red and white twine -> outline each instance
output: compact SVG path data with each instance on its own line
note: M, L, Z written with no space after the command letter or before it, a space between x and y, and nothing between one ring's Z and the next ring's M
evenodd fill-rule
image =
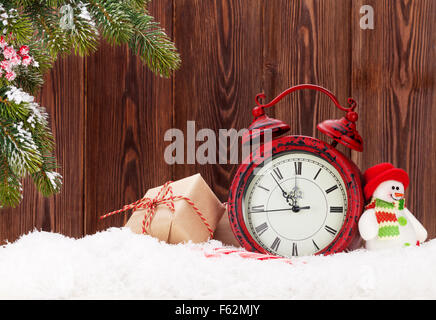
M200 218L206 227L209 232L211 238L213 238L213 231L211 227L204 216L198 208L190 198L183 196L174 196L171 185L170 184L174 181L167 181L162 187L159 191L156 197L152 198L145 197L125 206L121 209L108 213L100 217L100 219L104 219L108 217L113 215L131 210L145 209L145 213L144 218L142 224L142 230L143 234L147 234L151 223L156 213L156 208L160 205L164 205L168 207L173 214L175 211L174 202L180 200L184 200L191 206L194 211Z

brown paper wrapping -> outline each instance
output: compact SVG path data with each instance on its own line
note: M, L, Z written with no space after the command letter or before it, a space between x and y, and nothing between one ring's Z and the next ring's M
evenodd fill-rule
M156 207L156 212L151 222L148 234L161 240L174 244L189 241L196 243L207 241L210 237L210 233L204 223L189 203L184 200L176 200L174 203L174 213L165 205L160 205ZM192 201L202 214L212 229L214 231L224 213L225 207L219 200L207 184L203 179L199 173L192 176L176 181L170 184L174 196L183 196L188 198ZM125 226L130 228L133 232L142 234L142 225L146 209L140 209L135 211L127 222ZM162 186L147 190L145 197L152 198L157 196Z
M214 239L217 240L221 241L224 245L230 245L236 247L241 247L241 246L234 235L234 234L231 228L230 223L227 212L227 210L226 210L219 222L217 227L214 233Z

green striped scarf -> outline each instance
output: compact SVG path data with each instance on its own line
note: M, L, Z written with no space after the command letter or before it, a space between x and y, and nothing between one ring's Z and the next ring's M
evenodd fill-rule
M376 198L374 198L366 208L367 209L374 208L377 221L379 226L378 235L378 239L383 240L393 240L398 238L400 234L399 223L396 214L397 211L402 211L405 207L405 203L404 199L400 199L399 201L389 202Z

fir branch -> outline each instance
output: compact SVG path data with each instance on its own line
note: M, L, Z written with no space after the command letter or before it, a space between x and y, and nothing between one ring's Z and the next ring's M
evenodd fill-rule
M87 8L84 4L80 3L73 8L73 26L69 29L66 30L66 36L70 39L71 43L71 47L74 49L74 53L83 56L96 51L99 43L99 32L94 22L91 17L89 12Z
M33 27L31 21L25 16L20 16L16 13L6 19L7 23L5 27L5 34L13 34L14 38L14 43L25 43L30 40L34 33Z
M19 67L17 68L18 76L14 82L16 85L24 90L33 94L43 85L44 81L43 75L40 71L35 68L27 68Z
M38 171L42 164L42 160L40 152L38 150L30 132L24 127L22 121L17 124L2 119L0 122L0 152L7 156L10 168L13 173L19 176L24 176L28 173L34 173Z
M30 174L38 190L45 196L51 195L59 191L62 184L62 177L54 171L57 167L55 157L52 156L54 145L54 140L48 126L47 115L44 109L34 102L32 97L20 89L13 87L1 88L0 106L2 111L0 121L0 154L6 159L0 165L0 194L0 206L15 206L21 198L20 187L19 180ZM16 110L21 110L15 118L20 120L11 121L6 119L13 117ZM7 114L2 110L10 110Z
M128 41L132 35L132 26L128 16L125 11L126 8L123 3L116 0L89 0L89 10L91 15L95 20L97 24L100 28L103 36L109 43L118 44L124 43Z
M31 175L34 182L39 192L45 196L49 196L59 192L61 188L62 184L62 176L55 171L57 168L56 162L56 158L48 155L47 154L44 158L43 164L38 172L36 172Z
M45 109L38 105L28 93L34 94L43 83L43 77L60 54L74 53L82 56L96 51L101 37L112 44L128 44L131 50L154 72L166 77L180 65L180 58L175 46L162 28L146 10L149 0L0 0L0 24L4 26L0 34L0 207L15 206L21 201L22 195L21 179L30 175L38 189L45 197L58 192L62 184L62 177L56 172L57 166L54 154L54 138L49 126ZM67 26L63 23L69 21Z
M22 192L21 177L17 176L10 168L7 158L5 154L0 153L0 208L7 207L13 207L17 206L20 202L22 198Z
M28 109L23 106L22 104L18 104L12 103L2 96L0 96L0 118L2 119L6 119L15 123L22 121L27 118L28 114ZM5 87L3 87L0 91L1 91L5 92Z
M28 7L34 5L42 6L57 7L61 6L67 3L69 1L67 0L15 0L11 2L14 2L15 7Z
M60 27L60 17L57 13L48 14L41 14L35 17L35 21L42 27L39 31L39 36L44 47L45 45L49 53L53 58L57 57L59 53L68 53L70 50L70 44L67 39L64 35L64 31Z
M131 7L135 9L146 10L148 5L151 1L152 0L122 0L122 2L126 5Z
M35 69L35 72L39 72L42 76L43 75L47 72L52 69L55 58L54 58L46 51L42 42L40 41L30 41L28 43L30 50L31 54L36 62L38 62L38 66L33 66L31 67Z
M158 73L165 77L169 77L171 71L177 69L180 65L180 57L175 46L158 23L154 21L153 17L135 10L129 10L130 19L134 25L134 30L135 32L129 42L129 46L134 53L139 55L141 59L153 72Z

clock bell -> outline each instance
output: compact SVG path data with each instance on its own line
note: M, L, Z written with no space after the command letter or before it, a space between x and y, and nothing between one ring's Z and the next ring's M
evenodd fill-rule
M249 144L252 140L262 138L266 131L271 131L273 139L289 131L290 129L289 125L280 120L272 118L265 114L265 108L273 106L281 100L287 95L297 90L308 89L316 90L326 94L340 110L345 111L346 115L340 119L336 120L326 120L317 125L317 129L328 136L333 139L331 144L334 148L339 142L347 147L360 152L363 151L363 141L356 128L356 122L358 119L358 115L354 110L358 104L350 97L347 102L350 106L348 108L341 106L336 97L328 90L320 86L309 84L300 84L287 89L267 104L262 104L259 100L266 98L263 93L257 95L255 101L257 106L253 108L252 113L254 117L253 121L242 138L242 144Z

